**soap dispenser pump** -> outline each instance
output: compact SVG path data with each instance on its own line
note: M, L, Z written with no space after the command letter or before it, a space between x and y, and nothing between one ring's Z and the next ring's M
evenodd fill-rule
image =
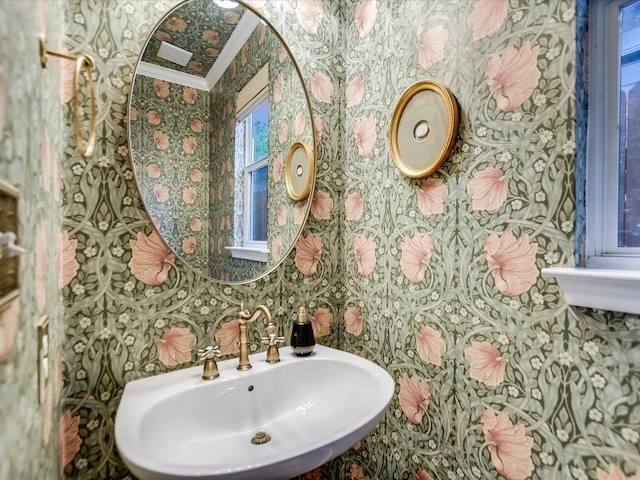
M298 312L293 314L294 319L290 344L292 348L293 353L298 356L310 356L315 346L315 340L313 330L306 307L302 306L298 308Z

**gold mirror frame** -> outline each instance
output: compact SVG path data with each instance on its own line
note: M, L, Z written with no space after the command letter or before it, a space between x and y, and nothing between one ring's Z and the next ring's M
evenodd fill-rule
M310 123L312 127L311 133L312 145L306 145L310 160L311 171L309 188L305 197L313 193L316 178L315 163L317 148L314 128L315 124L310 94L300 66L283 36L273 23L268 19L257 9L245 0L234 0L241 6L260 18L263 23L274 33L281 43L289 56L294 68L298 75L304 94L306 106L308 110ZM307 201L304 218L293 241L283 253L278 261L255 277L232 281L228 281L212 277L191 265L174 246L169 244L160 233L157 227L151 221L153 230L157 232L174 255L190 270L208 280L224 285L240 285L255 282L270 274L278 268L291 253L302 235L304 227L311 210L311 201ZM183 0L167 10L153 27L140 51L133 75L135 76L145 51L155 31L169 16L191 0ZM134 162L131 147L132 143L130 123L127 123L127 137L130 161L138 193L142 199L143 193ZM130 112L132 105L132 89L129 93L127 105L127 117L130 118ZM151 214L145 202L141 201L145 211L151 219Z
M288 193L292 200L297 201L303 200L309 195L315 176L315 161L311 147L305 142L296 142L290 148L287 157L285 167L285 180ZM306 159L306 172L301 172L298 176L306 175L306 180L298 180L304 182L304 186L301 190L296 184L295 177L296 173L292 171L294 169L304 168L299 162L295 161L294 156L299 150L304 150L304 154Z
M445 162L452 150L456 140L459 122L458 107L454 96L445 86L434 81L424 80L416 83L407 88L400 98L393 113L390 130L391 150L393 161L402 173L411 178L418 178L428 176L437 171ZM427 90L435 92L444 103L447 116L447 124L443 141L435 159L419 169L410 167L401 156L398 140L398 132L401 120L409 104L416 94ZM429 112L425 111L414 127L414 139L415 132L421 124L425 129L424 138L429 134L428 121Z

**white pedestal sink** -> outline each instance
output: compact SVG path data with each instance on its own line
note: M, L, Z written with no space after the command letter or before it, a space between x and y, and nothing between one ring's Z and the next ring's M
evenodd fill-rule
M346 352L316 345L313 356L304 358L293 356L290 347L280 349L281 362L267 365L264 352L250 356L252 370L241 372L236 370L237 358L219 362L220 377L215 380L201 380L202 367L195 367L131 382L126 385L116 417L115 432L117 447L126 464L140 480L211 479L284 480L309 471L346 451L372 429L386 411L394 392L394 381L385 370L371 362ZM253 444L251 440L259 430L272 438L265 444Z

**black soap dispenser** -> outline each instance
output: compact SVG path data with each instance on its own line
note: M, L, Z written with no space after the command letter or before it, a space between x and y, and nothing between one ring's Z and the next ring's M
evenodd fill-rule
M293 314L294 319L291 340L290 344L292 348L293 353L298 356L309 356L313 351L315 344L315 340L312 326L306 308L303 306L298 308L298 312Z

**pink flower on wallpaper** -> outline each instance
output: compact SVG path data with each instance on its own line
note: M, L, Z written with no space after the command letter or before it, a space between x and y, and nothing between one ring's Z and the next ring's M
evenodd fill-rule
M439 214L443 213L444 209L443 203L444 199L448 192L448 187L444 184L442 179L433 178L429 178L424 180L417 198L418 207L421 213L425 215Z
M418 49L418 62L423 68L427 68L431 66L444 58L444 48L449 36L449 32L441 26L438 26L428 30L423 36L421 43Z
M296 248L295 263L297 268L303 275L308 276L314 275L317 269L323 250L323 240L321 236L310 233L309 235L305 237L301 236L296 243Z
M315 337L320 337L328 335L330 332L330 326L333 319L333 315L328 309L324 308L319 308L314 311L311 321L313 332Z
M46 304L46 296L48 273L48 243L46 227L43 223L39 223L36 229L35 248L35 296L38 313L43 314Z
M423 470L419 470L416 474L415 473L414 480L434 480L432 476L427 473L427 472Z
M277 236L272 240L271 251L272 257L274 262L278 262L282 257L284 250L283 238L281 236Z
M217 31L208 29L202 33L202 40L203 40L208 43L213 45L217 45L219 42L219 34Z
M446 348L446 345L440 333L436 330L428 326L421 328L416 337L416 343L418 355L426 363L432 364L437 366L441 366L441 358Z
M80 419L79 415L72 417L70 410L66 410L60 418L58 426L58 447L59 467L61 476L65 468L73 459L79 451L82 444L82 440L78 433Z
M165 22L164 27L169 30L176 32L182 33L186 30L187 24L185 20L179 17L173 17Z
M362 99L364 91L364 82L361 76L355 76L349 83L346 89L346 103L347 107L351 107L356 105L360 103Z
M529 243L527 233L518 240L511 231L507 231L500 237L494 234L490 235L485 242L484 254L497 288L505 296L516 296L528 291L536 281L539 273L536 264L537 243Z
M197 241L195 237L191 236L183 238L182 243L182 248L183 252L187 255L190 255L194 253L197 246Z
M152 110L148 112L147 112L146 116L148 123L153 124L151 125L156 125L160 124L161 120L161 116L160 115L157 111Z
M148 237L142 232L138 232L137 236L137 240L130 240L131 251L131 259L128 265L130 270L134 277L146 285L155 286L162 284L167 278L172 265L175 260L175 256L166 245L160 236L158 232L154 230Z
M465 356L470 365L470 377L481 382L490 387L496 387L504 381L505 365L499 350L487 342L479 342L473 341L470 346L465 349Z
M281 103L284 86L284 78L283 74L279 74L276 79L273 85L273 102L276 104Z
M288 136L288 123L284 122L280 124L278 134L278 139L281 144L283 144L287 142Z
M44 390L44 400L42 409L43 417L43 440L45 445L48 445L49 441L50 433L52 426L52 413L53 415L52 407L52 396L51 389L52 387L51 382L47 382L46 386Z
M294 220L294 224L296 225L300 225L304 222L305 218L305 207L303 203L301 202L297 202L294 206L293 214Z
M314 116L313 121L314 131L315 137L318 142L321 140L323 134L324 126L324 121L322 117L318 116Z
M168 42L171 38L171 36L167 33L159 30L153 35L155 36L153 37L162 42L163 41Z
M235 184L235 178L231 177L229 178L228 179L228 196L230 199L234 198Z
M198 232L202 230L203 223L201 219L197 218L193 218L190 223L190 227L191 231Z
M374 270L376 263L375 248L376 250L376 243L373 238L369 238L364 235L356 235L354 238L352 243L355 261L357 266L358 273L363 276L367 276Z
M191 121L190 127L192 131L198 133L202 132L203 128L203 122L199 119L196 118Z
M333 94L334 88L330 78L322 72L318 72L312 77L311 82L311 92L313 96L318 102L325 103L330 103Z
M192 205L195 201L198 193L195 187L186 187L183 191L183 196L182 196L184 203L188 205Z
M374 114L370 116L365 116L357 118L354 123L354 137L358 152L361 157L367 157L372 150L377 140L376 123L376 118Z
M248 60L249 47L249 43L245 42L241 49L241 66L245 66Z
M75 69L75 62L64 61L62 62L58 62L59 68L59 96L61 104L66 104L73 98ZM3 79L0 75L0 82L4 83ZM0 88L0 91L4 91L4 88Z
M136 121L138 117L139 113L138 109L137 108L132 106L130 110L130 115L129 117L131 121Z
M430 387L427 381L415 375L409 377L404 373L399 381L400 387L400 391L398 397L401 408L411 423L416 424L420 424L431 401L431 392Z
M161 340L157 343L158 357L161 363L168 367L173 367L185 363L191 362L193 358L193 345L196 341L196 337L192 334L188 328L184 328L174 327L165 332Z
M160 98L164 98L168 97L169 93L169 86L168 82L156 79L154 79L153 84L153 86L157 96Z
M154 131L153 134L153 138L156 145L156 148L162 151L167 149L169 146L169 138L168 134L165 133L160 131Z
M350 468L350 472L351 480L370 480L370 478L364 474L364 472L362 468L354 463L353 463Z
M432 256L433 243L431 237L427 234L416 233L412 238L407 237L400 243L400 249L402 253L400 263L401 269L404 275L413 283L419 283L423 281Z
M284 165L284 158L282 154L278 154L275 158L273 162L273 179L274 183L278 184L281 182Z
M487 169L477 172L467 186L467 190L472 196L472 210L498 210L506 200L508 189L508 183L504 177L503 173L499 168L489 167Z
M497 471L508 480L525 480L533 473L534 467L531 457L531 451L533 444L533 438L526 435L524 425L520 424L513 424L506 413L496 415L493 410L484 410L481 419L482 430L491 456L492 462Z
M311 35L315 35L322 21L324 14L323 0L299 0L296 10L296 16L298 21L307 34Z
M258 36L258 40L259 46L263 44L266 37L266 34L267 30L265 25L261 22L258 26L257 28ZM254 0L253 4L254 8L256 6L256 2Z
M284 205L280 205L278 208L277 218L277 222L279 226L283 226L286 225L287 221L288 213L287 207Z
M353 221L359 220L362 217L364 204L361 194L359 192L355 192L348 195L345 201L346 220Z
M216 331L215 337L219 344L222 354L225 355L237 354L239 351L240 327L238 320L235 320L222 324L217 332Z
M190 155L194 154L197 147L198 142L196 138L197 137L185 137L183 140L183 150L186 154Z
M211 47L205 49L205 55L211 58L216 58L220 55L220 50ZM212 90L212 100L216 99L215 98L215 92L216 91Z
M486 81L491 93L496 101L497 107L504 111L512 111L524 103L531 95L538 83L541 74L537 66L537 57L539 50L538 46L532 48L529 41L526 41L520 50L516 49L513 45L509 45L504 51L502 55L495 55L488 61L486 72Z
M306 126L306 118L305 114L301 111L296 114L296 116L294 122L294 132L296 136L300 136L303 133Z
M238 13L231 11L226 11L224 14L223 19L224 17L224 22L231 25L234 25L238 23L240 19L240 15Z
M366 38L369 34L375 23L377 12L377 7L376 0L361 0L356 6L354 10L354 22L360 38Z
M468 19L468 25L473 29L473 40L476 41L497 32L503 24L506 19L509 5L509 0L478 0L471 14Z
M79 268L79 264L76 259L76 251L78 240L76 239L69 239L69 234L67 231L63 231L59 234L58 241L58 245L57 249L58 253L58 259L59 277L58 282L60 290L69 284L77 274Z
M194 104L198 96L198 90L192 87L185 87L183 90L183 98L186 103L192 105Z
M201 169L197 168L193 168L190 173L190 180L196 183L200 183L201 182L203 177L203 173Z
M187 68L194 71L198 72L202 72L204 68L204 66L202 62L196 61L191 61L187 64Z
M5 361L9 359L15 340L16 335L18 328L19 321L20 303L18 297L17 299L12 300L9 306L0 311L0 361Z
M161 184L154 184L152 188L153 193L157 202L160 203L164 203L168 201L169 197L169 188Z
M229 67L229 71L232 79L235 79L236 75L237 68L237 64L235 60L235 59L230 63Z
M311 205L311 214L317 219L322 220L326 220L330 219L330 213L333 206L333 201L328 193L320 190L318 190L314 193Z
M614 464L610 464L608 473L604 471L599 468L597 470L597 480L640 480L640 471L631 477L627 477L619 467Z
M346 327L346 331L351 334L355 336L359 336L362 332L363 326L363 321L360 310L354 307L348 307L345 311L344 316Z

